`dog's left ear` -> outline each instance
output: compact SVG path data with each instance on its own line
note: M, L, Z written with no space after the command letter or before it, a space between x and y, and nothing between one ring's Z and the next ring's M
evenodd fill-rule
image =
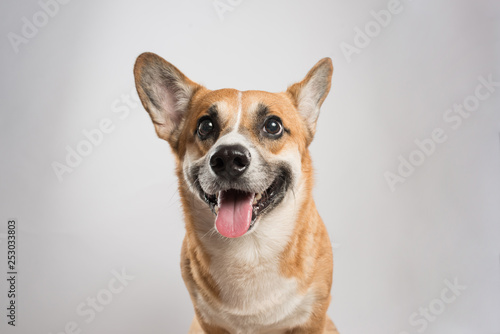
M332 62L330 58L323 58L311 69L303 80L288 87L287 92L291 97L303 119L309 132L308 142L310 143L315 133L316 125L320 110L322 104L330 91L333 68Z
M202 87L192 81L173 65L154 53L143 53L137 59L134 68L135 81L138 94L144 107L149 114L154 124L156 132L159 137L168 141L172 148L176 151L180 132L188 110L189 104L195 92Z

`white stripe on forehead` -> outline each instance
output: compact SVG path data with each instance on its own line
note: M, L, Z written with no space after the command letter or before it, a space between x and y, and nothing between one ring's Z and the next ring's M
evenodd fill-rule
M249 149L253 146L250 140L246 137L240 133L236 131L232 131L220 137L210 150L216 150L219 146L224 145L241 145Z
M235 124L231 132L237 132L241 121L242 109L242 92L240 91L238 91L237 104L237 116Z
M239 128L241 121L243 111L242 110L242 92L238 90L237 101L237 111L236 120L231 130L227 133L219 138L213 146L210 151L214 150L218 147L222 145L238 145L236 144L242 145L251 151L251 154L255 155L252 143L248 138L239 132Z

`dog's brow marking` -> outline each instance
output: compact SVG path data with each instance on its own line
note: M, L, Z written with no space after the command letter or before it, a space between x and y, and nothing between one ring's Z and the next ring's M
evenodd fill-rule
M237 132L238 130L241 119L242 109L242 92L240 91L238 91L238 106L237 117L235 125L231 132Z

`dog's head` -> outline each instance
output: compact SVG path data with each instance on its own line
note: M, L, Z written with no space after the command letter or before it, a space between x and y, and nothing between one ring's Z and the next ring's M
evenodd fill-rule
M302 81L292 85L285 92L277 93L250 91L241 92L234 89L209 90L189 79L174 66L155 54L145 53L138 57L134 70L136 86L143 105L150 115L159 137L168 141L177 157L183 180L189 190L206 203L213 213L212 219L218 232L224 236L233 238L244 235L263 217L273 211L298 184L303 175L311 173L308 151L308 146L313 138L320 108L330 89L333 68L330 58L322 59L313 67Z

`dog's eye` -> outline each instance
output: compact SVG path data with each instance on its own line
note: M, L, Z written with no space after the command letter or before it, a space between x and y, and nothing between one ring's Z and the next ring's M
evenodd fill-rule
M199 120L197 131L198 135L202 140L205 139L213 132L214 128L214 124L210 118L203 118Z
M281 135L283 131L283 127L280 119L274 117L270 117L272 118L267 119L264 125L264 126L263 130L270 135L274 137L279 136Z

